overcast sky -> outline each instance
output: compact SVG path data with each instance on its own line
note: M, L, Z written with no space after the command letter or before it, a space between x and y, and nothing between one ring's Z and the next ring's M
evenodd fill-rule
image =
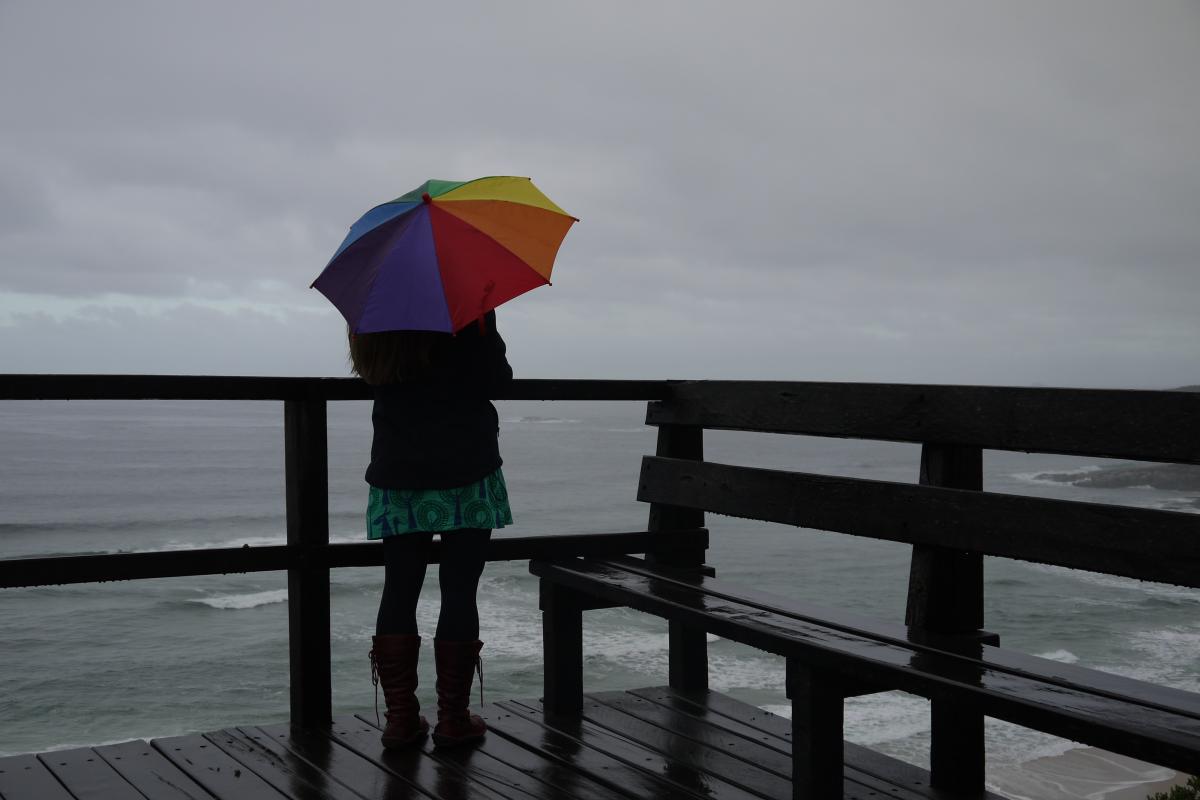
M80 372L346 375L344 321L310 285L362 211L431 179L523 174L580 219L560 250L553 283L502 306L498 315L518 377L715 378L1161 387L1200 382L1200 2L646 2L449 3L75 2L0 0L0 372Z

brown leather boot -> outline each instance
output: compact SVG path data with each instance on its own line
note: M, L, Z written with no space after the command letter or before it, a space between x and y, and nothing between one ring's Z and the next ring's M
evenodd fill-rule
M382 682L385 698L387 723L381 737L384 748L399 749L415 744L427 735L429 728L427 720L419 714L419 704L414 693L418 683L417 668L421 638L415 634L385 634L372 637L373 647L369 654L372 667L372 682L376 688L376 714L378 722L378 687Z
M434 745L445 747L453 746L475 741L483 737L488 727L478 715L469 713L470 692L474 671L478 670L480 677L481 703L483 686L482 666L479 654L484 643L478 640L452 641L435 638L434 643L437 678L438 722L433 734Z

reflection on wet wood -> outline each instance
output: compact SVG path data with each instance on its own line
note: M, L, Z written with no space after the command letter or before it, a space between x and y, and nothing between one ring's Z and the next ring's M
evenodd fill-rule
M305 800L559 800L755 800L794 797L828 800L830 794L792 795L790 723L782 718L711 691L681 691L666 686L585 695L581 713L553 713L537 698L499 701L478 709L490 727L485 739L473 747L438 749L429 741L405 751L385 751L373 714L337 716L330 726L301 728L283 724L236 727L200 734L0 759L0 796L7 800L145 800L215 800L251 798ZM841 800L893 797L902 800L945 798L929 787L927 772L847 743Z

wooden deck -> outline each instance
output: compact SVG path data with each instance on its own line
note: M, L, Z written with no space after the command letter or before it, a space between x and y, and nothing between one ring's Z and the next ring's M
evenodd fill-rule
M292 729L288 724L236 727L205 733L0 759L0 796L5 800L140 800L173 800L207 798L361 800L365 798L488 798L549 798L665 800L791 798L790 722L719 693L685 694L664 686L588 695L581 716L553 718L543 713L539 700L509 700L486 704L481 711L491 730L479 746L436 751L430 741L420 750L389 752L381 747L373 713L339 717L330 729ZM951 796L930 790L927 773L867 749L847 744L843 796L844 800L942 798Z

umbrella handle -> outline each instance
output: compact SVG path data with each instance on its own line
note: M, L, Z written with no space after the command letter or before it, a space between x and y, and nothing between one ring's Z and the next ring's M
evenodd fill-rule
M486 334L487 330L485 317L487 312L486 307L487 301L496 285L494 280L490 280L485 284L483 294L480 305L480 315L478 318L478 324L480 335Z

